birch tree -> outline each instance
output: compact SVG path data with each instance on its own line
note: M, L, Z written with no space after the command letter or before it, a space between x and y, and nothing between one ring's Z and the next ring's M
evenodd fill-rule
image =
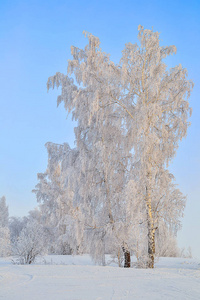
M140 163L140 166L138 174L143 192L142 196L145 200L147 212L148 242L148 250L149 258L148 267L153 268L154 266L156 220L153 215L153 208L156 182L161 179L160 186L161 190L168 180L167 176L163 176L164 169L174 157L180 141L186 135L189 124L188 117L191 113L188 101L193 83L187 79L187 70L180 65L168 70L163 61L168 55L176 53L176 46L162 47L159 44L159 34L150 30L144 30L142 26L139 26L139 33L140 47L136 45L128 44L124 50L121 62L121 68L123 71L124 85L129 91L134 93L135 104L129 102L130 106L125 103L128 110L132 112L134 110L135 119L127 122L130 138L133 142L135 155ZM164 197L165 213L169 212L169 206L170 197ZM173 206L174 212L173 217L174 222L179 216ZM124 98L127 99L127 94ZM184 202L182 208L184 207Z
M99 262L100 256L103 264L105 264L105 239L113 241L117 248L123 249L124 255L124 265L130 267L130 249L128 249L128 230L123 230L128 227L126 221L125 197L123 195L129 176L128 167L130 170L130 165L132 157L126 145L126 135L121 126L122 122L121 115L111 106L104 103L101 111L92 107L88 108L88 93L84 93L81 97L79 105L82 106L74 113L79 125L75 128L76 142L79 153L80 171L82 177L76 173L79 178L79 195L82 199L81 204L79 201L79 208L83 213L85 217L85 228L90 247L92 257ZM59 78L63 81L63 89L67 90L66 86L68 81L64 75L58 74ZM91 102L95 103L95 95L92 91L89 96ZM101 91L98 93L103 93L103 88L100 84ZM120 234L121 230L126 234ZM56 77L52 78L53 82Z
M143 223L146 223L148 260L147 267L154 268L155 244L155 232L159 225L158 218L163 217L167 223L177 222L181 215L185 204L183 195L172 187L173 181L166 169L176 153L180 142L186 135L189 124L187 119L191 113L188 101L193 84L187 77L187 70L180 65L169 69L163 61L166 57L176 53L176 46L160 47L159 33L152 30L145 30L142 26L138 26L139 45L130 43L126 44L119 64L112 63L108 54L101 51L99 38L87 33L83 33L88 37L89 43L83 50L76 47L71 48L73 59L68 62L68 75L59 73L49 78L47 85L48 89L61 86L63 90L57 100L58 105L63 101L67 112L72 114L73 118L79 122L76 131L77 148L84 137L88 148L92 153L95 144L94 131L98 130L101 151L102 155L107 152L106 163L104 170L109 169L112 164L116 165L116 161L123 164L125 156L132 155L132 162L124 166L132 173L137 187L130 197L140 199L141 207L143 207ZM112 132L112 139L105 140L103 134L109 132L113 123L117 119L118 124ZM114 159L111 154L113 150L118 154ZM165 193L159 198L159 193L164 189ZM123 203L122 196L118 203ZM114 167L114 173L119 170ZM106 203L110 203L107 196ZM114 179L111 175L110 182ZM92 130L92 124L96 130ZM116 136L115 131L120 133ZM115 188L110 191L114 193ZM110 194L112 199L114 194Z
M67 143L60 145L52 143L46 143L46 147L48 152L48 165L45 173L39 173L38 176L39 182L33 192L35 192L37 199L40 204L39 207L42 216L42 223L49 236L49 242L51 246L50 251L59 254L68 254L80 252L83 245L82 236L83 231L76 217L78 212L77 210L79 198L77 181L81 175L75 170L79 170L78 151L75 149L71 149ZM79 183L81 185L80 180Z

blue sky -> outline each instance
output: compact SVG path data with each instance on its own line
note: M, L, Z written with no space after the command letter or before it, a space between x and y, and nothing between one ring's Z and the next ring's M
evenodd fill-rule
M35 197L31 192L37 182L37 173L45 171L47 163L47 156L44 144L49 141L57 143L68 142L72 147L74 143L73 124L70 119L66 119L66 114L63 107L56 108L56 101L57 91L51 91L47 94L46 85L47 79L58 71L66 73L67 61L70 57L70 45L82 47L87 43L82 33L84 29L100 38L102 50L111 54L111 58L115 62L119 61L124 44L128 42L137 43L137 28L139 24L160 32L161 45L177 45L177 54L167 60L169 68L180 63L188 69L189 78L193 80L195 85L190 101L193 111L187 138L182 141L170 169L174 174L180 188L188 197L182 231L178 234L179 246L184 247L192 246L194 256L200 257L200 155L200 103L199 99L200 91L200 61L199 57L200 49L200 0L186 1L182 0L154 1L126 1L93 1L31 1L6 1L0 0L0 39L1 43L0 52L0 89L1 93L0 102L0 196L5 195L9 206L10 215L22 216L26 214L37 205Z

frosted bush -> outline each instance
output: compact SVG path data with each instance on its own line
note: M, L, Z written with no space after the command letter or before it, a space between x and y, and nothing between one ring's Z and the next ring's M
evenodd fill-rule
M34 220L27 223L26 227L24 227L20 234L20 235L15 243L14 248L14 253L17 257L16 261L14 262L21 264L30 264L34 262L37 256L43 254L45 251L45 237L42 226L39 224Z

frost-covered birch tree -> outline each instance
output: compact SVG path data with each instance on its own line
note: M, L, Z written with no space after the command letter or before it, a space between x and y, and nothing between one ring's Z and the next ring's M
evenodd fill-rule
M47 143L46 145L48 153L48 165L45 173L39 173L38 176L39 182L34 190L39 203L39 207L42 217L42 223L49 238L49 244L52 246L48 249L51 253L64 254L79 253L83 245L82 236L82 231L79 220L77 217L78 212L76 208L80 205L77 181L80 176L79 170L78 151L75 149L71 149L68 144L59 145L52 143Z
M169 163L174 157L180 141L186 135L189 124L188 117L191 113L188 101L193 84L187 77L187 70L179 65L169 70L163 60L168 56L177 52L175 46L160 47L159 33L152 30L145 30L142 26L138 26L140 45L130 43L126 44L119 64L112 63L108 54L101 51L99 39L91 34L85 33L90 43L83 49L72 47L71 51L73 58L68 65L68 75L58 73L48 79L47 89L62 86L62 91L57 101L58 105L63 101L66 109L78 123L75 133L78 151L81 149L81 160L85 160L84 151L91 156L91 169L98 169L100 180L103 184L99 190L96 178L94 185L100 196L91 197L95 207L99 207L98 214L101 210L106 218L113 220L113 227L115 223L113 211L116 196L118 205L125 205L132 220L129 220L129 224L133 224L133 219L140 220L140 224L146 224L147 247L148 258L147 267L154 268L155 244L155 233L159 225L159 219L165 222L167 226L177 223L183 211L185 203L183 195L175 188L172 177L166 169ZM120 178L123 184L118 184L119 190L115 185L114 177L120 174L119 169L120 163L125 171ZM140 202L139 218L131 212ZM84 193L88 193L87 189L91 190L92 182L86 180ZM130 179L134 183L135 189L125 189ZM124 201L125 191L132 191ZM106 212L101 208L106 206ZM104 193L105 201L103 200L102 193ZM126 218L121 217L124 223ZM127 224L127 228L133 228ZM132 157L128 161L127 157ZM89 195L85 198L90 199Z
M148 267L153 268L154 266L155 242L156 220L154 216L155 196L157 182L161 191L166 185L168 194L163 194L162 202L163 204L163 214L170 215L170 208L171 206L171 219L174 223L179 217L184 207L184 200L180 192L176 191L176 196L169 194L171 189L169 188L170 180L169 176L165 176L165 169L175 155L180 140L186 135L189 124L188 117L191 113L188 101L193 84L187 77L187 70L180 65L168 70L163 61L168 55L176 53L176 46L163 47L159 45L159 33L151 30L144 30L142 26L139 26L139 33L140 47L135 44L129 44L125 47L121 61L121 67L123 75L124 84L123 85L128 91L124 96L125 101L123 102L129 112L133 114L134 118L128 117L127 122L128 133L134 147L135 156L140 164L138 175L142 190L141 195L146 204L147 216L148 242L148 250L149 258ZM132 92L134 94L131 101L129 101ZM176 205L170 206L171 202Z
M124 193L127 182L130 175L128 171L130 167L132 157L126 144L127 144L126 130L122 126L122 117L118 110L118 106L108 105L107 100L103 101L100 105L101 109L96 104L96 98L95 85L91 84L89 86L90 92L86 89L80 90L80 97L75 105L81 106L73 110L73 116L78 121L78 125L75 129L76 141L77 147L79 151L80 171L82 175L79 181L79 193L83 202L78 204L86 219L87 234L92 256L98 261L99 257L104 257L103 251L105 251L105 242L109 235L109 240L115 242L117 248L123 248L125 260L124 266L130 266L130 255L127 242L128 236L128 231L124 228L131 228L126 223L126 209ZM49 83L56 81L62 81L63 92L69 93L68 84L71 80L62 74L58 74L54 77L49 79ZM66 93L63 98L59 96L58 104L64 99L66 109L71 113ZM104 95L103 86L100 82L97 88L97 94ZM75 85L71 88L76 90ZM89 100L91 106L87 105ZM119 233L123 231L124 235ZM129 262L126 262L128 258Z

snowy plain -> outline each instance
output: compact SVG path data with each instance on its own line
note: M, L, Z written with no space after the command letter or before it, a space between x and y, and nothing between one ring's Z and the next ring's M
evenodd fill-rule
M41 258L33 265L19 265L11 263L11 258L0 258L0 299L13 300L41 300L45 299L50 300L117 300L154 299L162 300L167 299L200 299L200 262L194 259L178 258L161 258L156 262L155 269L137 269L133 268L127 269L117 267L114 263L107 267L95 266L88 255L78 256L63 256L54 255Z

